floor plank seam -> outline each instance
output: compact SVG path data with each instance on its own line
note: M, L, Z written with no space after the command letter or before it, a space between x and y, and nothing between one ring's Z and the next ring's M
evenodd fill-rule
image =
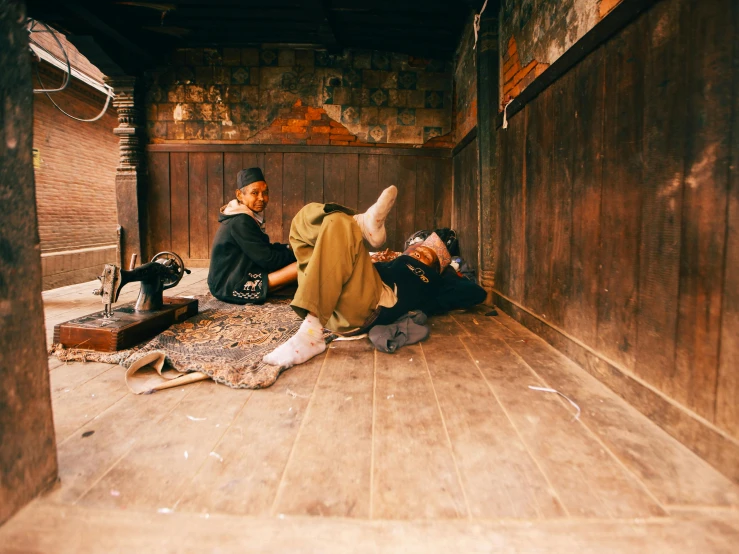
M636 481L640 487L647 495L662 511L666 513L666 509L663 505L646 485L638 475L637 475L627 466L623 462L580 417L577 421L595 441L599 446L605 450L616 463L626 474ZM511 346L506 337L502 337L503 342L510 351L527 367L540 383L549 388L553 388L551 384L542 376ZM556 395L556 399L566 411L571 407L560 395Z
M62 439L61 442L57 442L57 448L61 446L70 440L83 428L87 425L94 421L104 413L115 406L127 397L128 391L124 389L123 393L116 401L102 409L93 417L84 422L70 433L69 432L68 436Z
M255 392L252 390L242 405L237 411L231 421L218 438L210 449L211 452L215 452L218 446L222 441L224 437L232 427L251 399ZM182 500L203 468L209 461L210 455L205 457L199 467L194 473L187 484L183 487L183 491L177 499L171 509L175 511ZM215 386L219 386L217 383Z
M115 462L114 462L88 487L70 504L75 505L97 485L101 481L136 447L136 440ZM169 415L190 395L192 391L203 384L203 382L197 383L187 389L183 389L184 394L182 396L176 403L159 418L152 423L158 424Z
M419 344L423 361L435 399L436 405L442 424L450 453L455 470L460 489L463 497L467 514L467 519L472 519L472 514L466 490L465 489L452 443L442 409L439 401L438 396L428 364L422 342Z
M376 427L377 385L377 350L373 348L373 386L372 409L371 443L370 456L370 480L369 503L369 519L374 520L374 497L375 465L375 431Z
M330 349L326 349L322 363L312 390L310 399L307 405L300 423L300 426L296 434L287 459L283 468L272 505L269 514L275 517L277 505L283 489L285 476L292 460L295 450L296 444L298 443L301 436L312 406L315 399L322 374L330 354Z
M462 339L462 337L458 337L469 357L470 361L474 364L482 378L509 422L529 456L543 477L552 493L568 518L572 517L569 510L560 497L559 493L553 485L548 475L544 470L536 457L531 450L505 407L501 401L495 389L485 376L468 347ZM538 508L537 503L537 512L540 519L544 519Z

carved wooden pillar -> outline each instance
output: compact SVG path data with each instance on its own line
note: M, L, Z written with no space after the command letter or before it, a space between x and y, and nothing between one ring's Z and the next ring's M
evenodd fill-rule
M496 2L491 2L491 6L482 14L477 49L478 91L478 139L480 172L480 210L479 215L480 232L479 236L480 260L480 284L488 293L488 301L491 301L495 272L494 245L498 216L497 136L495 122L498 112L499 76L498 15Z
M112 102L118 113L118 126L113 131L119 138L119 161L116 174L116 190L118 222L122 229L121 246L121 261L126 267L132 254L137 254L140 261L144 262L142 255L145 251L143 239L145 235L143 224L146 220L144 211L143 192L144 163L140 140L140 101L136 94L136 78L128 76L106 78L107 83L114 89L115 96Z

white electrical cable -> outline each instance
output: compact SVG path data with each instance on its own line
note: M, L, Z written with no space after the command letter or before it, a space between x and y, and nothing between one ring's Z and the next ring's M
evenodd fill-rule
M60 92L67 88L71 77L71 65L66 51L53 30L46 24L42 22L38 22L35 20L31 20L32 22L28 33L41 32L45 31L34 31L36 23L39 23L45 27L47 32L51 34L64 55L65 59L66 70L63 83L60 88L54 89L34 89L33 93L41 93ZM30 42L39 49L44 50L41 46L34 42L29 38L29 42Z
M71 65L66 50L61 43L55 32L50 29L49 26L42 22L38 22L46 28L47 32L51 33L65 57L66 64L67 68L63 85L59 88L55 89L46 89L41 77L37 65L36 69L37 78L42 88L33 90L34 93L44 93L55 107L62 113L70 118L80 122L95 122L102 118L106 113L110 104L111 98L114 96L112 88L107 85L103 84L104 89L106 96L106 101L102 110L98 115L93 118L87 119L79 118L68 113L55 102L50 93L53 92L59 92L66 89L71 78L72 72ZM37 21L34 20L28 32L39 32L33 30ZM40 45L33 43L34 46L46 52Z

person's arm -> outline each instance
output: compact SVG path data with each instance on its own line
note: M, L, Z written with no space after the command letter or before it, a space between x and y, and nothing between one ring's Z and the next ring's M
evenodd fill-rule
M283 247L276 247L263 239L262 233L257 224L248 216L244 216L233 222L231 226L231 234L236 242L245 254L266 271L270 273L288 265L296 260L292 251Z

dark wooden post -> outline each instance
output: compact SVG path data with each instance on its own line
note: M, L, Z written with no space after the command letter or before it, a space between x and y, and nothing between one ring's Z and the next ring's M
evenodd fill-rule
M118 113L118 126L113 131L119 138L119 163L116 174L116 190L118 222L122 229L121 250L121 259L127 261L135 253L142 262L148 261L143 258L145 247L143 240L145 236L145 205L143 201L143 183L144 171L143 156L140 141L140 102L136 93L136 77L120 76L105 79L115 92L115 97L112 102Z
M499 95L499 56L498 33L498 2L490 2L487 8L482 14L477 46L478 94L478 140L480 169L479 230L480 266L480 283L488 293L488 301L491 301L495 270L494 246L496 224L498 216L497 199L498 195L497 140L495 121L498 113Z
M42 279L32 154L33 109L31 69L24 0L0 0L0 204L2 208L0 225L0 525L57 479L57 465L41 290Z

